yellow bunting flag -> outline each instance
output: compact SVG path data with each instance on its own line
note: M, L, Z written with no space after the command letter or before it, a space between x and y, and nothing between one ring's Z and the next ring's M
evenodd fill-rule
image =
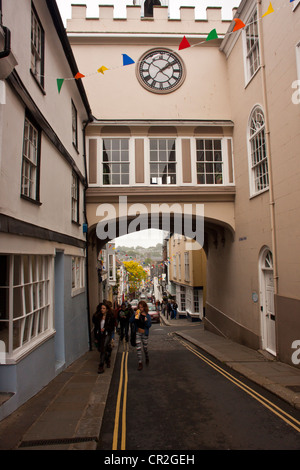
M268 15L269 14L270 14L274 12L274 9L271 2L270 3L268 9L265 14L262 15L262 18Z
M104 74L104 70L105 71L109 69L104 66L101 66L97 71L100 73Z
M234 18L234 20L236 24L233 30L233 32L243 28L244 26L245 28L245 25L242 20L238 19L239 18Z

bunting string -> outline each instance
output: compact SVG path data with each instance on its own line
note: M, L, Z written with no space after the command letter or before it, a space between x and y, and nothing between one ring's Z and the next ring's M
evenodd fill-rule
M122 57L122 65L114 67L106 67L105 65L101 65L96 72L85 74L78 72L74 77L62 78L56 78L57 84L58 93L60 93L65 80L77 80L90 77L95 75L100 74L104 75L106 71L111 71L119 69L125 66L131 65L137 63L130 56L123 52ZM235 24L232 31L226 34L222 39L237 32L238 31L255 23L261 20L270 14L275 12L271 1L267 10L262 16L261 18L257 18L256 20L246 24L239 18L235 18L232 20ZM209 33L206 39L194 44L190 44L185 35L179 45L178 50L180 51L189 48L199 46L208 42L215 39L219 39L216 29L212 29ZM287 5L287 3L276 9L279 10ZM296 0L289 0L289 3L292 3Z

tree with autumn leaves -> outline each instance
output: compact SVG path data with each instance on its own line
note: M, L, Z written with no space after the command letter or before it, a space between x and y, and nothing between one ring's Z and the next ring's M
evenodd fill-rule
M129 289L130 293L133 293L139 290L142 282L144 280L147 278L147 273L139 263L134 261L129 261L127 262L123 262L124 266L128 273L129 283Z

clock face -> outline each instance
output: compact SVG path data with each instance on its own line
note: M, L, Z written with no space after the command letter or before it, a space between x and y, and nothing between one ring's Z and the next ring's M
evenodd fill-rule
M157 93L169 93L175 90L184 82L185 76L185 71L183 63L180 57L175 52L164 49L154 49L149 51L142 56L137 65L137 75L140 82L147 90Z

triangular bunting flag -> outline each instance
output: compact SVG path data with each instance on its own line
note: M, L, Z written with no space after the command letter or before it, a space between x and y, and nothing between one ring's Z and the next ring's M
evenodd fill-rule
M179 50L180 50L191 47L188 41L185 36L184 37L181 42L179 46Z
M65 79L57 79L57 85L59 94L60 93L64 80Z
M242 20L241 20L237 18L237 19L235 18L234 20L236 24L233 30L233 32L243 28L244 26L245 28L245 25Z
M85 75L84 75L79 72L75 75L75 79L79 79L85 77Z
M122 54L123 58L123 66L124 66L128 65L133 64L135 63L133 59L131 58L126 54Z
M206 41L212 40L214 39L218 39L218 35L217 34L216 29L213 29L208 35Z
M274 10L271 1L268 8L268 9L266 13L262 15L262 18L268 15L269 14L274 12Z
M105 71L109 69L104 66L101 66L97 71L100 73L104 74L104 70Z

